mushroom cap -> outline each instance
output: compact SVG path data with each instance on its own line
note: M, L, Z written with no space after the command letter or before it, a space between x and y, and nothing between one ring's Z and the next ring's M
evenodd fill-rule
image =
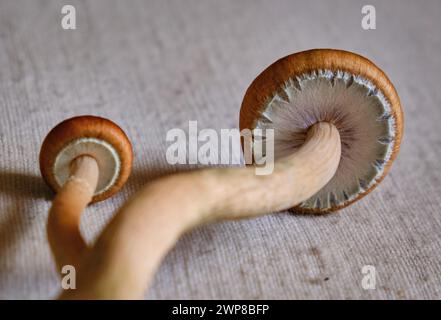
M53 128L45 138L40 151L40 171L46 183L56 192L57 192L70 176L70 164L76 158L82 155L92 156L97 161L99 169L98 184L92 202L104 200L119 191L130 175L133 158L132 146L128 138L122 129L110 120L94 116L86 115L71 118L63 121Z
M358 200L373 190L388 172L399 150L403 128L403 115L398 95L393 85L384 72L366 58L351 52L331 49L314 49L289 55L277 61L264 70L251 84L244 97L240 113L240 129L273 129L275 158L287 155L303 144L308 128L316 122L325 121L333 123L339 131L342 145L342 154L337 172L327 185L310 198L292 209L297 212L314 213L323 213L338 210Z

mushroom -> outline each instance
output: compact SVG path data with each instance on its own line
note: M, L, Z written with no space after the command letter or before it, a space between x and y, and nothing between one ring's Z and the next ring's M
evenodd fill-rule
M48 185L57 193L49 213L47 231L50 244L57 264L60 269L66 265L78 266L81 259L88 249L79 228L81 214L85 207L90 203L101 201L110 197L120 190L129 177L132 164L132 148L130 142L124 132L114 123L109 120L94 116L79 116L62 121L48 133L42 145L40 153L40 168L42 176Z
M257 77L246 92L240 114L240 128L274 128L276 161L272 175L256 176L253 166L241 168L214 168L177 174L156 180L146 186L120 209L100 236L90 254L84 257L77 273L77 290L64 291L61 298L141 298L163 257L176 242L181 234L201 224L222 219L239 219L292 208L299 212L322 213L337 210L359 199L373 189L387 173L398 152L402 135L402 112L398 96L392 84L384 73L370 61L356 54L338 50L318 49L293 54L275 62Z
M317 49L297 53L278 60L260 74L247 90L240 113L240 128L273 129L275 158L282 158L296 151L305 141L306 134L311 126L320 122L330 123L338 130L341 141L341 156L338 168L331 180L306 200L299 203L295 210L299 212L322 213L338 210L360 199L374 189L387 173L399 150L403 127L403 117L399 99L396 90L384 72L364 57L347 51L327 49Z

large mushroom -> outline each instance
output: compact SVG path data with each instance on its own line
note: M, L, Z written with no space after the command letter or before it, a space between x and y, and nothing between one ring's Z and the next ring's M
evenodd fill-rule
M132 148L130 142L124 132L115 123L103 118L92 116L80 116L65 120L52 129L45 138L40 151L40 167L42 175L47 184L57 193L49 212L48 223L48 237L59 269L66 265L72 265L77 266L88 248L80 232L79 228L81 213L89 203L101 201L112 196L124 185L130 174L132 163Z
M304 144L308 130L315 124L321 122L332 124L338 130L341 141L341 156L338 168L331 180L324 186L316 190L313 196L298 204L295 210L301 212L322 213L343 208L369 193L384 178L397 154L402 137L403 119L399 98L394 87L382 70L364 57L347 51L326 49L317 49L297 53L278 60L261 73L252 83L245 94L240 115L240 128L259 129L274 129L275 158L282 158L293 153Z
M77 276L77 290L64 291L61 298L141 298L160 262L182 233L201 224L216 220L245 218L295 207L299 211L322 213L342 208L365 195L385 176L398 152L402 134L402 113L398 96L392 84L384 73L369 60L349 52L325 49L302 52L284 58L274 63L254 80L244 98L240 115L240 128L270 128L275 130L275 151L277 156L273 174L257 176L253 167L207 169L168 176L150 183L120 209L98 239L91 253L82 260Z

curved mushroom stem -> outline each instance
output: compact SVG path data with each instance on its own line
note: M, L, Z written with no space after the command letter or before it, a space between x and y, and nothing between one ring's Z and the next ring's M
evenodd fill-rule
M311 197L331 179L337 170L341 154L340 137L336 127L329 123L318 123L310 128L306 142L297 152L276 162L273 174L265 176L257 176L253 167L239 168L223 168L209 169L174 175L160 179L148 185L123 206L99 238L95 246L84 259L77 273L77 290L65 291L60 298L89 299L124 299L141 298L161 261L168 251L176 242L181 234L194 227L206 222L222 219L237 219L256 216L271 212L290 208Z
M49 213L47 229L48 237L59 270L66 265L78 266L84 254L88 248L81 234L79 229L81 214L84 209L92 199L97 185L99 170L96 160L92 157L85 155L74 159L71 164L71 173L69 178L56 195Z

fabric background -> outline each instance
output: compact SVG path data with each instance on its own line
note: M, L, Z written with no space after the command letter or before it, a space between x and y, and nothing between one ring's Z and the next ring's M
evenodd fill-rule
M200 128L234 128L238 126L238 113L245 90L260 71L278 58L294 52L317 47L340 48L357 52L370 58L387 73L397 88L405 113L405 133L401 152L390 174L372 194L339 213L316 217L291 214L284 212L246 221L218 223L202 227L184 236L163 262L145 298L207 299L254 298L277 299L441 298L441 194L441 98L440 81L441 1L305 1L234 1L86 1L0 0L0 298L52 298L60 286L45 234L45 224L52 195L39 175L38 155L41 142L48 131L61 120L75 115L92 114L110 118L122 126L132 140L136 157L132 176L122 192L110 199L87 208L82 223L83 232L91 242L121 204L144 184L161 175L187 169L166 164L166 131L176 127L186 129L190 120L197 120ZM73 4L77 11L77 30L63 30L60 25L62 4ZM361 6L374 4L377 12L377 30L366 31L361 28ZM366 291L361 286L361 266L370 264L377 268L377 289Z

